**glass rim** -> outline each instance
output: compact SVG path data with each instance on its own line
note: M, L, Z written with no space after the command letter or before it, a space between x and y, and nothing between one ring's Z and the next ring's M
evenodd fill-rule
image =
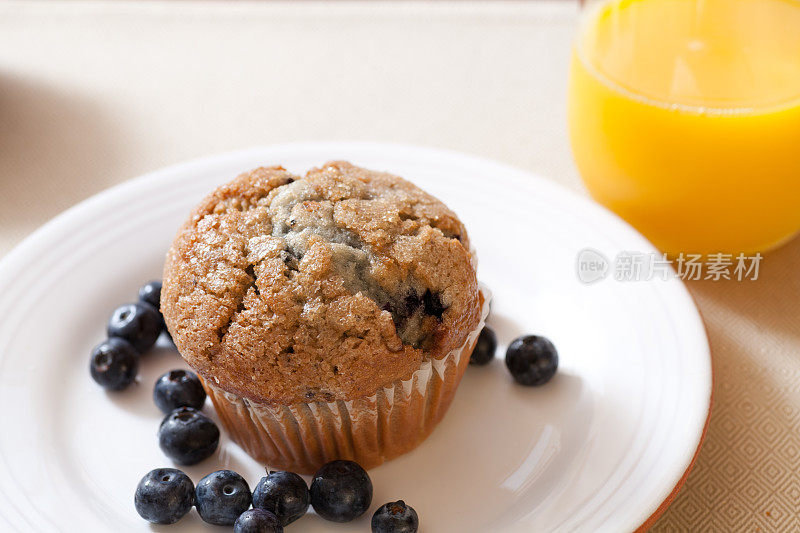
M642 104L667 110L699 115L729 116L756 115L764 115L782 111L794 107L800 106L800 93L785 99L763 105L708 105L664 100L627 87L623 84L601 70L587 57L585 47L582 43L588 25L602 6L618 0L579 0L580 14L577 32L573 40L573 47L576 59L581 62L586 71L598 81L614 92L624 96ZM796 3L800 6L800 0L791 0Z

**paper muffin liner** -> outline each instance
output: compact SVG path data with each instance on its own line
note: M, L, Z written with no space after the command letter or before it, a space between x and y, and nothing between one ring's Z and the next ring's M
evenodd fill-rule
M481 313L479 322L460 348L453 350L442 358L425 360L409 379L397 381L380 389L370 396L344 401L298 403L289 405L260 404L228 392L206 380L204 385L229 436L250 455L265 465L277 469L310 474L329 461L343 459L356 461L365 468L371 468L411 450L424 441L445 414L451 402L489 312L490 294L486 286L480 285Z

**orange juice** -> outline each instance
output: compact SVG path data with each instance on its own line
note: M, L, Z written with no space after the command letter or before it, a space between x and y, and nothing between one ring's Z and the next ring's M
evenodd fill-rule
M587 14L575 45L570 73L569 106L570 137L576 162L591 195L630 222L664 252L753 252L777 245L800 230L800 0L614 0L598 4Z

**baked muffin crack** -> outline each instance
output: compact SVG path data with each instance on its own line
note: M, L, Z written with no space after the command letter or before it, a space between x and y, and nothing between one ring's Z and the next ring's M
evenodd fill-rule
M245 273L250 277L250 281L242 289L238 298L238 303L236 308L231 314L227 322L218 328L218 333L219 343L222 345L231 325L235 323L237 317L241 315L246 309L245 299L249 291L252 290L260 297L260 292L255 281L257 277L254 269L254 265L250 264L245 269Z
M468 237L461 221L439 201L401 178L335 161L299 177L277 167L255 169L213 192L196 210L176 238L165 265L163 306L165 317L181 353L205 378L230 384L241 395L262 401L306 401L309 390L318 398L346 399L373 392L381 384L407 377L426 359L439 358L460 346L479 318L478 290Z

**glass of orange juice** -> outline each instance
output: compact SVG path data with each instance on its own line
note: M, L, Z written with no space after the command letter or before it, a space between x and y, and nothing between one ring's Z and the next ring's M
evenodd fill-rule
M607 0L588 3L574 47L570 76L568 117L571 142L577 166L592 196L627 220L664 252L672 253L758 252L778 245L800 231L800 0Z

